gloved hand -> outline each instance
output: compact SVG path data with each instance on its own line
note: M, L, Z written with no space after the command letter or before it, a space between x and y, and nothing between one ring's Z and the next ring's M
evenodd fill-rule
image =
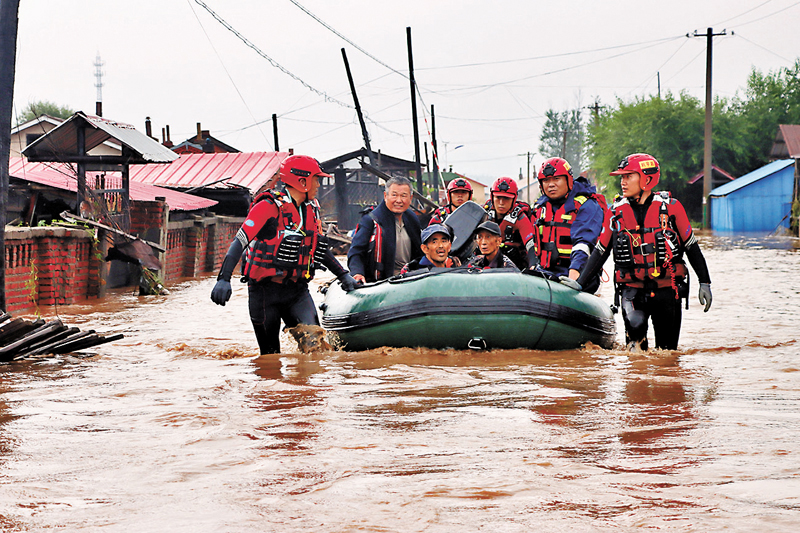
M710 283L699 283L699 292L698 297L701 305L705 305L704 312L706 312L710 309L712 302L712 295L710 287Z
M341 284L342 288L347 292L354 290L358 287L362 285L362 283L356 280L351 276L349 272L345 272L337 278Z
M559 276L559 282L564 285L568 287L577 291L581 291L582 287L577 281L572 279L567 276Z
M230 299L232 294L232 290L230 282L220 278L217 282L211 293L211 300L218 305L224 306L229 299Z

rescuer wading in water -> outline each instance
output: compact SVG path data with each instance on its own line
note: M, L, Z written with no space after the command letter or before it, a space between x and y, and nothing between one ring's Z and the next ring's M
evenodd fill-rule
M655 157L638 152L623 159L616 170L609 174L621 176L622 198L617 198L612 208L611 230L603 233L577 283L583 286L601 268L612 248L614 252L616 295L615 302L620 300L626 333L626 342L629 349L647 349L648 318L653 321L656 348L677 350L681 321L681 298L688 298L689 278L683 255L687 257L699 280L699 300L706 313L712 304L711 282L706 262L682 204L667 192L652 192L660 178L660 166Z
M281 165L279 175L286 188L285 194L271 189L260 193L254 200L246 219L230 246L211 294L212 302L224 306L232 294L230 280L234 269L246 248L243 273L248 283L249 311L261 354L280 353L279 331L281 319L288 328L299 324L320 325L316 309L308 289L308 284L320 263L326 267L338 278L344 289L348 291L355 288L355 281L339 263L327 246L327 241L320 231L319 205L315 198L320 185L319 178L330 176L322 172L317 161L309 156L294 155L286 158Z

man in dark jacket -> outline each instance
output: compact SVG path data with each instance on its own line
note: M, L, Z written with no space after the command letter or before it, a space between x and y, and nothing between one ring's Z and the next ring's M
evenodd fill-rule
M477 227L475 234L475 238L480 254L473 256L468 263L471 266L485 270L499 268L506 268L519 271L518 267L507 257L501 251L502 236L500 226L496 223L492 221L485 221Z
M373 282L399 274L403 266L414 259L422 256L421 246L421 228L417 216L409 210L413 196L411 183L407 178L394 177L386 181L384 196L384 202L369 213L363 216L356 228L348 254L348 266L354 279L361 282Z

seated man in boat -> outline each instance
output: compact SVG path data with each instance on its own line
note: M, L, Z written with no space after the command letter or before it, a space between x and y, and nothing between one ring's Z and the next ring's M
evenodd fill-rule
M502 253L501 248L502 238L500 226L496 223L492 221L485 221L476 228L475 240L479 250L480 254L471 258L468 265L482 269L503 268L509 268L519 271L519 268L507 257Z
M413 195L411 182L405 177L394 177L386 181L383 202L370 212L362 217L356 228L348 254L348 266L355 280L362 282L372 282L388 278L399 273L403 266L412 260L422 256L421 247L421 228L416 214L409 210Z
M411 271L436 267L441 268L450 268L462 265L457 257L453 257L449 255L451 248L452 241L449 229L445 226L440 224L435 224L427 227L422 232L421 236L422 242L420 246L424 256L407 263L401 270L400 274L404 274Z
M489 219L497 224L500 228L502 240L502 252L520 269L525 269L536 264L534 245L534 229L530 220L530 207L527 203L517 200L518 187L515 181L508 177L501 177L496 180L491 187L491 198L483 207L488 211Z
M611 214L607 207L605 198L583 177L574 178L572 168L566 160L560 157L552 157L543 162L537 177L542 195L534 205L534 214L531 218L536 230L535 235L536 251L540 270L559 278L563 283L575 288L572 280L577 280L596 244L603 227L610 224ZM598 271L583 290L592 293L596 292L600 284L600 275Z
M443 224L449 215L456 209L472 198L473 192L471 184L465 179L460 177L451 180L447 186L447 195L449 203L445 206L435 210L430 220L429 225L439 224Z

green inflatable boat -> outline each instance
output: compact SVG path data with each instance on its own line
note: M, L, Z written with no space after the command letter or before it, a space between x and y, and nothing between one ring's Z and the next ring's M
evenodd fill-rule
M596 296L576 291L552 280L507 269L478 270L466 267L451 269L435 269L415 272L366 285L347 294L338 283L332 284L321 307L324 311L322 322L324 329L337 334L345 349L353 351L366 350L382 346L469 349L504 349L525 348L543 350L575 349L588 342L607 348L612 348L616 335L615 323L610 307Z

